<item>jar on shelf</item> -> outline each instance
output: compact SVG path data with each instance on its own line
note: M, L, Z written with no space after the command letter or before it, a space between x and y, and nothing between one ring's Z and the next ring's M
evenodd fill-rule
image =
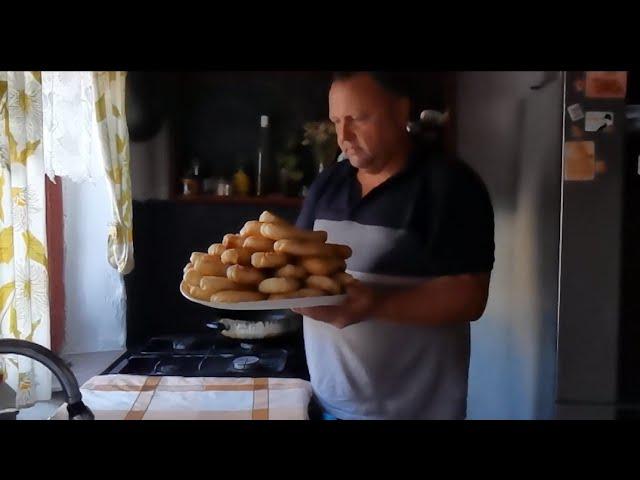
M182 195L195 195L199 194L202 190L202 175L199 158L194 158L191 162L190 166L186 174L182 179Z

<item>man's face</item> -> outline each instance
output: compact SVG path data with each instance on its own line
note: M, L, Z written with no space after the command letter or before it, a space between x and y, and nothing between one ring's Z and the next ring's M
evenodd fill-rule
M370 170L378 170L396 152L402 140L409 114L409 102L388 92L366 73L355 75L347 79L335 81L332 85L329 94L329 115L336 128L338 143L341 149L355 168Z

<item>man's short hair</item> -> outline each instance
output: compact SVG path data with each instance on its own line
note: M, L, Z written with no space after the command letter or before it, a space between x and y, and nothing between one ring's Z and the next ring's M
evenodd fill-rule
M359 74L367 74L384 89L392 94L409 99L410 106L410 119L417 120L422 109L443 109L444 105L443 98L429 98L420 87L420 82L425 82L427 78L410 72L366 71L335 71L332 76L332 82L347 80ZM444 138L439 127L431 127L420 135L412 135L412 139L422 148L427 148L431 150L442 150L444 146Z
M414 83L411 75L400 72L374 71L337 71L333 73L332 82L346 80L360 74L364 74L368 75L372 78L383 88L387 91L398 96L407 98L411 101L414 97L415 89Z

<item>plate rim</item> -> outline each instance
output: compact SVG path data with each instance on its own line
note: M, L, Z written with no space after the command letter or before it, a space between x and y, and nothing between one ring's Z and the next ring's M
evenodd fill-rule
M226 303L213 303L193 298L180 289L180 293L189 301L214 309L225 310L278 310L296 308L298 307L294 304L290 306L276 306L260 305L272 302L296 303L294 301L301 301L310 302L317 301L322 302L316 305L300 306L299 308L305 308L315 306L327 306L338 305L340 301L347 298L347 294L332 295L328 295L316 297L305 297L289 299L275 300L265 300L248 302ZM329 298L330 303L325 303Z

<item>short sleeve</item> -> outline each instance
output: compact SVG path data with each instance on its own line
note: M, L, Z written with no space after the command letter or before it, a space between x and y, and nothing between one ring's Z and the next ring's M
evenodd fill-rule
M432 273L439 276L469 273L483 273L492 271L494 260L494 214L490 196L484 184L478 175L465 165L461 164L448 174L438 217L437 228L429 253L429 263Z

